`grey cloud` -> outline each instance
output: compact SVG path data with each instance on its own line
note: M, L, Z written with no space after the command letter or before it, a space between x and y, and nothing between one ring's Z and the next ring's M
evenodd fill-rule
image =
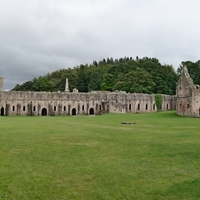
M109 57L118 58L126 56L155 57L159 59L162 64L172 64L176 69L183 60L198 61L200 52L199 48L200 44L199 33L200 35L199 22L200 13L197 11L200 4L197 0L190 1L188 0L166 0L160 1L154 0L150 1L146 0L126 0L122 1L118 0L103 1L97 0L56 0L31 1L19 0L9 0L5 1L0 1L0 76L4 78L4 89L11 89L16 85L52 71L75 66L86 63L90 64L94 60L98 60Z

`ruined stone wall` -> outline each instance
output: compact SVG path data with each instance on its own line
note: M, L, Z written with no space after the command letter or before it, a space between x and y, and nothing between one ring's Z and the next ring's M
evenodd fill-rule
M192 114L190 116L196 117L200 117L200 90L199 86L195 86L195 88L193 89L191 101L192 101Z
M176 94L177 98L176 106L177 114L184 116L195 116L196 114L194 110L195 100L195 86L192 79L190 77L188 71L186 67L185 66L180 77L177 84Z
M176 105L177 109L177 114L184 116L187 116L200 117L200 88L199 86L194 84L193 81L190 76L186 67L184 67L180 77L177 84L177 89L176 94L177 98Z
M162 95L162 96L162 109L163 111L172 110L176 110L176 99L177 101L176 96L164 95Z
M56 92L50 93L52 92L24 92L11 91L7 92L1 92L0 97L0 107L7 108L5 114L6 115L34 115L32 116L49 115L51 116L56 115L66 115L89 114L90 112L94 114L99 113L102 108L102 100L107 98L106 94L97 94L83 93L79 93L73 94L75 93ZM104 106L106 110L108 106Z
M152 112L156 112L157 110L155 103L155 95L153 94L125 94L127 93L121 94L113 93L110 99L110 112L114 112L133 113L137 113ZM165 102L163 102L163 104L167 103L167 101ZM170 102L170 97L169 100Z
M19 115L37 116L46 115L50 116L59 115L68 115L99 114L108 112L127 113L135 113L156 112L157 110L155 103L155 95L151 94L132 94L124 92L105 92L79 93L76 90L74 93L66 92L34 92L4 91L0 91L0 115L14 115L21 116ZM163 95L163 110L169 110L174 109L175 105L175 98L167 95Z

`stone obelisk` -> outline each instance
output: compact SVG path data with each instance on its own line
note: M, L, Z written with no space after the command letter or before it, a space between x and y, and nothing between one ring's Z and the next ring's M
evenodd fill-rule
M3 79L4 78L0 77L0 91L3 91Z
M69 92L69 90L68 79L66 78L65 88L65 92Z

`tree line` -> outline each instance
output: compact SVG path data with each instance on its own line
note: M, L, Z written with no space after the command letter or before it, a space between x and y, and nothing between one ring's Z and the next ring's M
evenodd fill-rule
M176 73L172 65L162 65L158 59L145 57L140 59L137 57L136 59L132 59L132 57L125 57L118 59L109 58L98 61L100 62L95 61L90 65L86 64L84 65L82 64L73 68L61 69L45 75L26 82L21 85L17 84L12 90L19 91L64 91L66 78L68 78L69 84L69 90L72 91L75 87L81 92L85 92L96 91L101 90L112 91L120 90L132 93L165 94L174 95L176 90L176 83L180 74L182 68L185 64L188 68L189 72L192 71L191 76L194 80L194 82L199 81L200 84L200 75L195 74L200 72L200 61L193 63L189 61L182 62Z

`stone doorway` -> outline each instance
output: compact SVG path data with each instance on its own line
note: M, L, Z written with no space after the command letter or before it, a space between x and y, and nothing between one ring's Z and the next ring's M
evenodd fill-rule
M42 116L47 116L47 110L48 109L44 108L42 110Z
M94 115L94 109L92 108L91 107L89 111L90 115Z
M6 115L4 113L4 108L2 107L0 111L0 115L2 116Z
M76 115L76 109L74 107L72 110L72 115Z

